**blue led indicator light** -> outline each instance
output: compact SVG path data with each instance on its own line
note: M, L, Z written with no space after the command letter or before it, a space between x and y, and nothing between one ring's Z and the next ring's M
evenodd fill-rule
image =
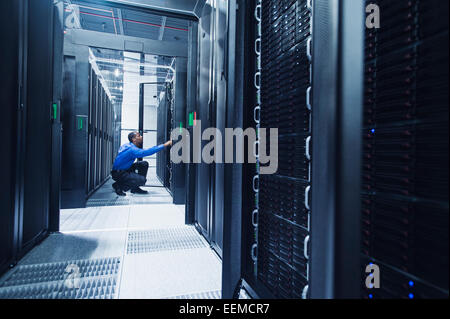
M369 294L369 298L372 299L373 297L373 295L371 294Z
M414 282L413 281L409 281L409 286L412 287L414 286Z
M372 129L371 132L374 133L375 133L375 129Z
M410 293L409 295L409 299L413 299L414 298L414 294Z

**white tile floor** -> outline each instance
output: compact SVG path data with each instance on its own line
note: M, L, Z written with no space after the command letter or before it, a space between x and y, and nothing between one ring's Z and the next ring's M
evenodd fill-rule
M221 261L201 236L196 232L199 237L205 244L204 248L168 250L163 250L146 253L127 254L127 239L130 231L161 230L167 230L183 227L189 228L193 226L184 225L184 206L177 206L171 203L172 199L164 188L153 187L148 189L150 194L139 198L128 193L127 197L131 199L130 205L112 206L100 206L81 209L61 210L61 226L60 233L51 235L22 259L18 265L24 265L110 257L120 257L122 261L119 276L118 298L166 298L186 295L216 292L221 290ZM111 187L108 182L99 191L99 195L92 200L99 200L113 197ZM134 200L139 203L146 204L132 205ZM154 237L151 242L159 241ZM164 241L163 236L159 240Z

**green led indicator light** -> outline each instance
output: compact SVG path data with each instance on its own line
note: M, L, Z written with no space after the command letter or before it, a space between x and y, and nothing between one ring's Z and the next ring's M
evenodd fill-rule
M190 113L189 114L189 125L191 128L194 124L194 113L192 112Z
M79 130L82 130L83 128L83 119L81 118L79 118Z
M184 123L180 122L180 133L184 132L183 131L183 124Z
M58 107L56 103L54 103L53 106L53 119L56 120L57 118L57 111Z

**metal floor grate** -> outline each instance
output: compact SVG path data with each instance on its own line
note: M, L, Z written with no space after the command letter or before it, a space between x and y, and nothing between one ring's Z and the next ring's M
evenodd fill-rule
M168 193L167 195L163 194L153 194L149 196L147 195L140 195L142 196L137 195L131 196L127 194L128 198L101 199L89 199L86 204L86 207L95 207L114 206L118 206L141 205L148 205L158 203L172 203L172 198Z
M99 278L84 278L79 281L79 288L68 288L64 281L45 283L33 284L22 286L16 286L0 288L0 299L112 299L116 298L116 293L117 277L101 277Z
M105 259L79 260L62 262L28 265L19 266L9 273L0 284L0 299L62 299L66 298L71 299L89 299L93 298L106 299L111 299L115 297L117 281L120 265L120 258L106 258ZM71 274L75 274L74 279L70 279Z
M113 206L126 206L131 204L131 199L127 198L116 198L114 199L91 199L87 201L86 206L87 207L94 207Z
M127 254L147 253L152 252L168 250L179 250L199 248L205 248L207 246L194 227L183 227L181 228L177 228L157 230L141 231L129 232L128 237L127 250Z
M34 283L58 281L66 279L69 273L67 271L69 266L74 265L78 268L79 274L81 278L88 277L93 277L114 275L118 273L120 264L120 258L107 258L105 259L79 260L62 262L37 264L18 266L4 281L0 282L0 287L22 285Z
M221 299L221 291L219 290L216 291L212 291L199 293L190 294L186 295L174 296L176 297L169 297L165 299Z

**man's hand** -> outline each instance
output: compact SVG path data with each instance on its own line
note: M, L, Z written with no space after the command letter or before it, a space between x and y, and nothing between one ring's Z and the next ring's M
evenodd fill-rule
M172 140L169 141L164 144L165 147L171 147L173 143Z

